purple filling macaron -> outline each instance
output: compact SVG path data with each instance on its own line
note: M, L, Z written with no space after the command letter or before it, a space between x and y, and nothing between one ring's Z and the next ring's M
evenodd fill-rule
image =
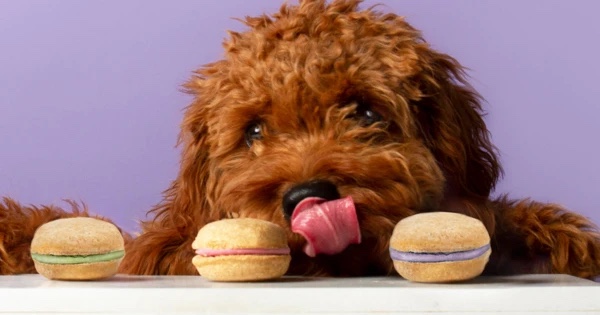
M390 241L389 252L395 269L401 276L409 281L431 283L445 283L469 280L481 274L489 260L491 253L490 237L484 224L478 219L457 213L445 212L431 212L417 214L403 219L397 223L391 236Z

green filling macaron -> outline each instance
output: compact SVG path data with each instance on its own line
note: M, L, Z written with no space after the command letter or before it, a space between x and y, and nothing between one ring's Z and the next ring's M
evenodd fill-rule
M32 253L31 255L34 260L41 263L52 264L76 264L93 263L110 261L119 259L123 257L125 253L124 249L103 254L87 255L56 255L40 254Z

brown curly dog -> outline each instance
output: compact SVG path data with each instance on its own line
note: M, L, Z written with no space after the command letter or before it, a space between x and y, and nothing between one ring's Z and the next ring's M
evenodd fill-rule
M464 213L483 221L492 237L493 253L485 274L564 273L588 278L600 274L600 232L587 218L553 205L526 200L490 199L490 193L501 174L501 168L483 119L479 96L469 87L460 64L450 56L434 51L404 19L396 15L379 13L376 9L358 10L359 0L340 0L327 3L323 0L306 0L295 6L285 5L277 14L244 19L250 30L240 33L231 32L225 44L225 58L199 69L184 87L196 97L184 115L180 140L183 148L179 173L159 205L150 211L154 219L143 223L143 234L127 240L127 252L121 272L135 274L195 274L191 244L199 229L208 222L230 217L252 217L271 221L287 229L292 253L291 274L346 276L393 274L387 242L396 223L407 216L427 211L448 211ZM64 216L88 215L86 211L69 212L53 207L25 207L7 198L0 205L0 274L35 272L28 251L33 232L42 223ZM329 247L327 235L311 228L324 224L316 221L297 229L305 233L293 233L295 213L321 203L356 216L358 223L338 223L339 234L348 234L359 228L362 242L348 241ZM304 236L308 233L315 234L317 242L308 244Z

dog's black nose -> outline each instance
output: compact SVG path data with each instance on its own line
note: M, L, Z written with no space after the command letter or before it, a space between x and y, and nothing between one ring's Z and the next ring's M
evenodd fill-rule
M293 187L284 194L283 199L283 211L286 218L290 219L295 209L299 202L308 197L315 197L322 198L326 200L340 199L340 195L335 185L329 181L323 180L315 180L309 182L303 183Z

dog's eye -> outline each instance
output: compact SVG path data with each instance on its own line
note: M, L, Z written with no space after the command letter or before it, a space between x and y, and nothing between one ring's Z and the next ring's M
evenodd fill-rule
M371 107L367 105L362 103L358 103L355 112L353 116L357 119L362 126L369 126L381 121L382 121L382 116L371 108Z
M259 140L263 138L263 132L262 127L260 123L255 122L253 123L252 123L246 128L245 133L245 140L248 147L251 147L254 141Z

